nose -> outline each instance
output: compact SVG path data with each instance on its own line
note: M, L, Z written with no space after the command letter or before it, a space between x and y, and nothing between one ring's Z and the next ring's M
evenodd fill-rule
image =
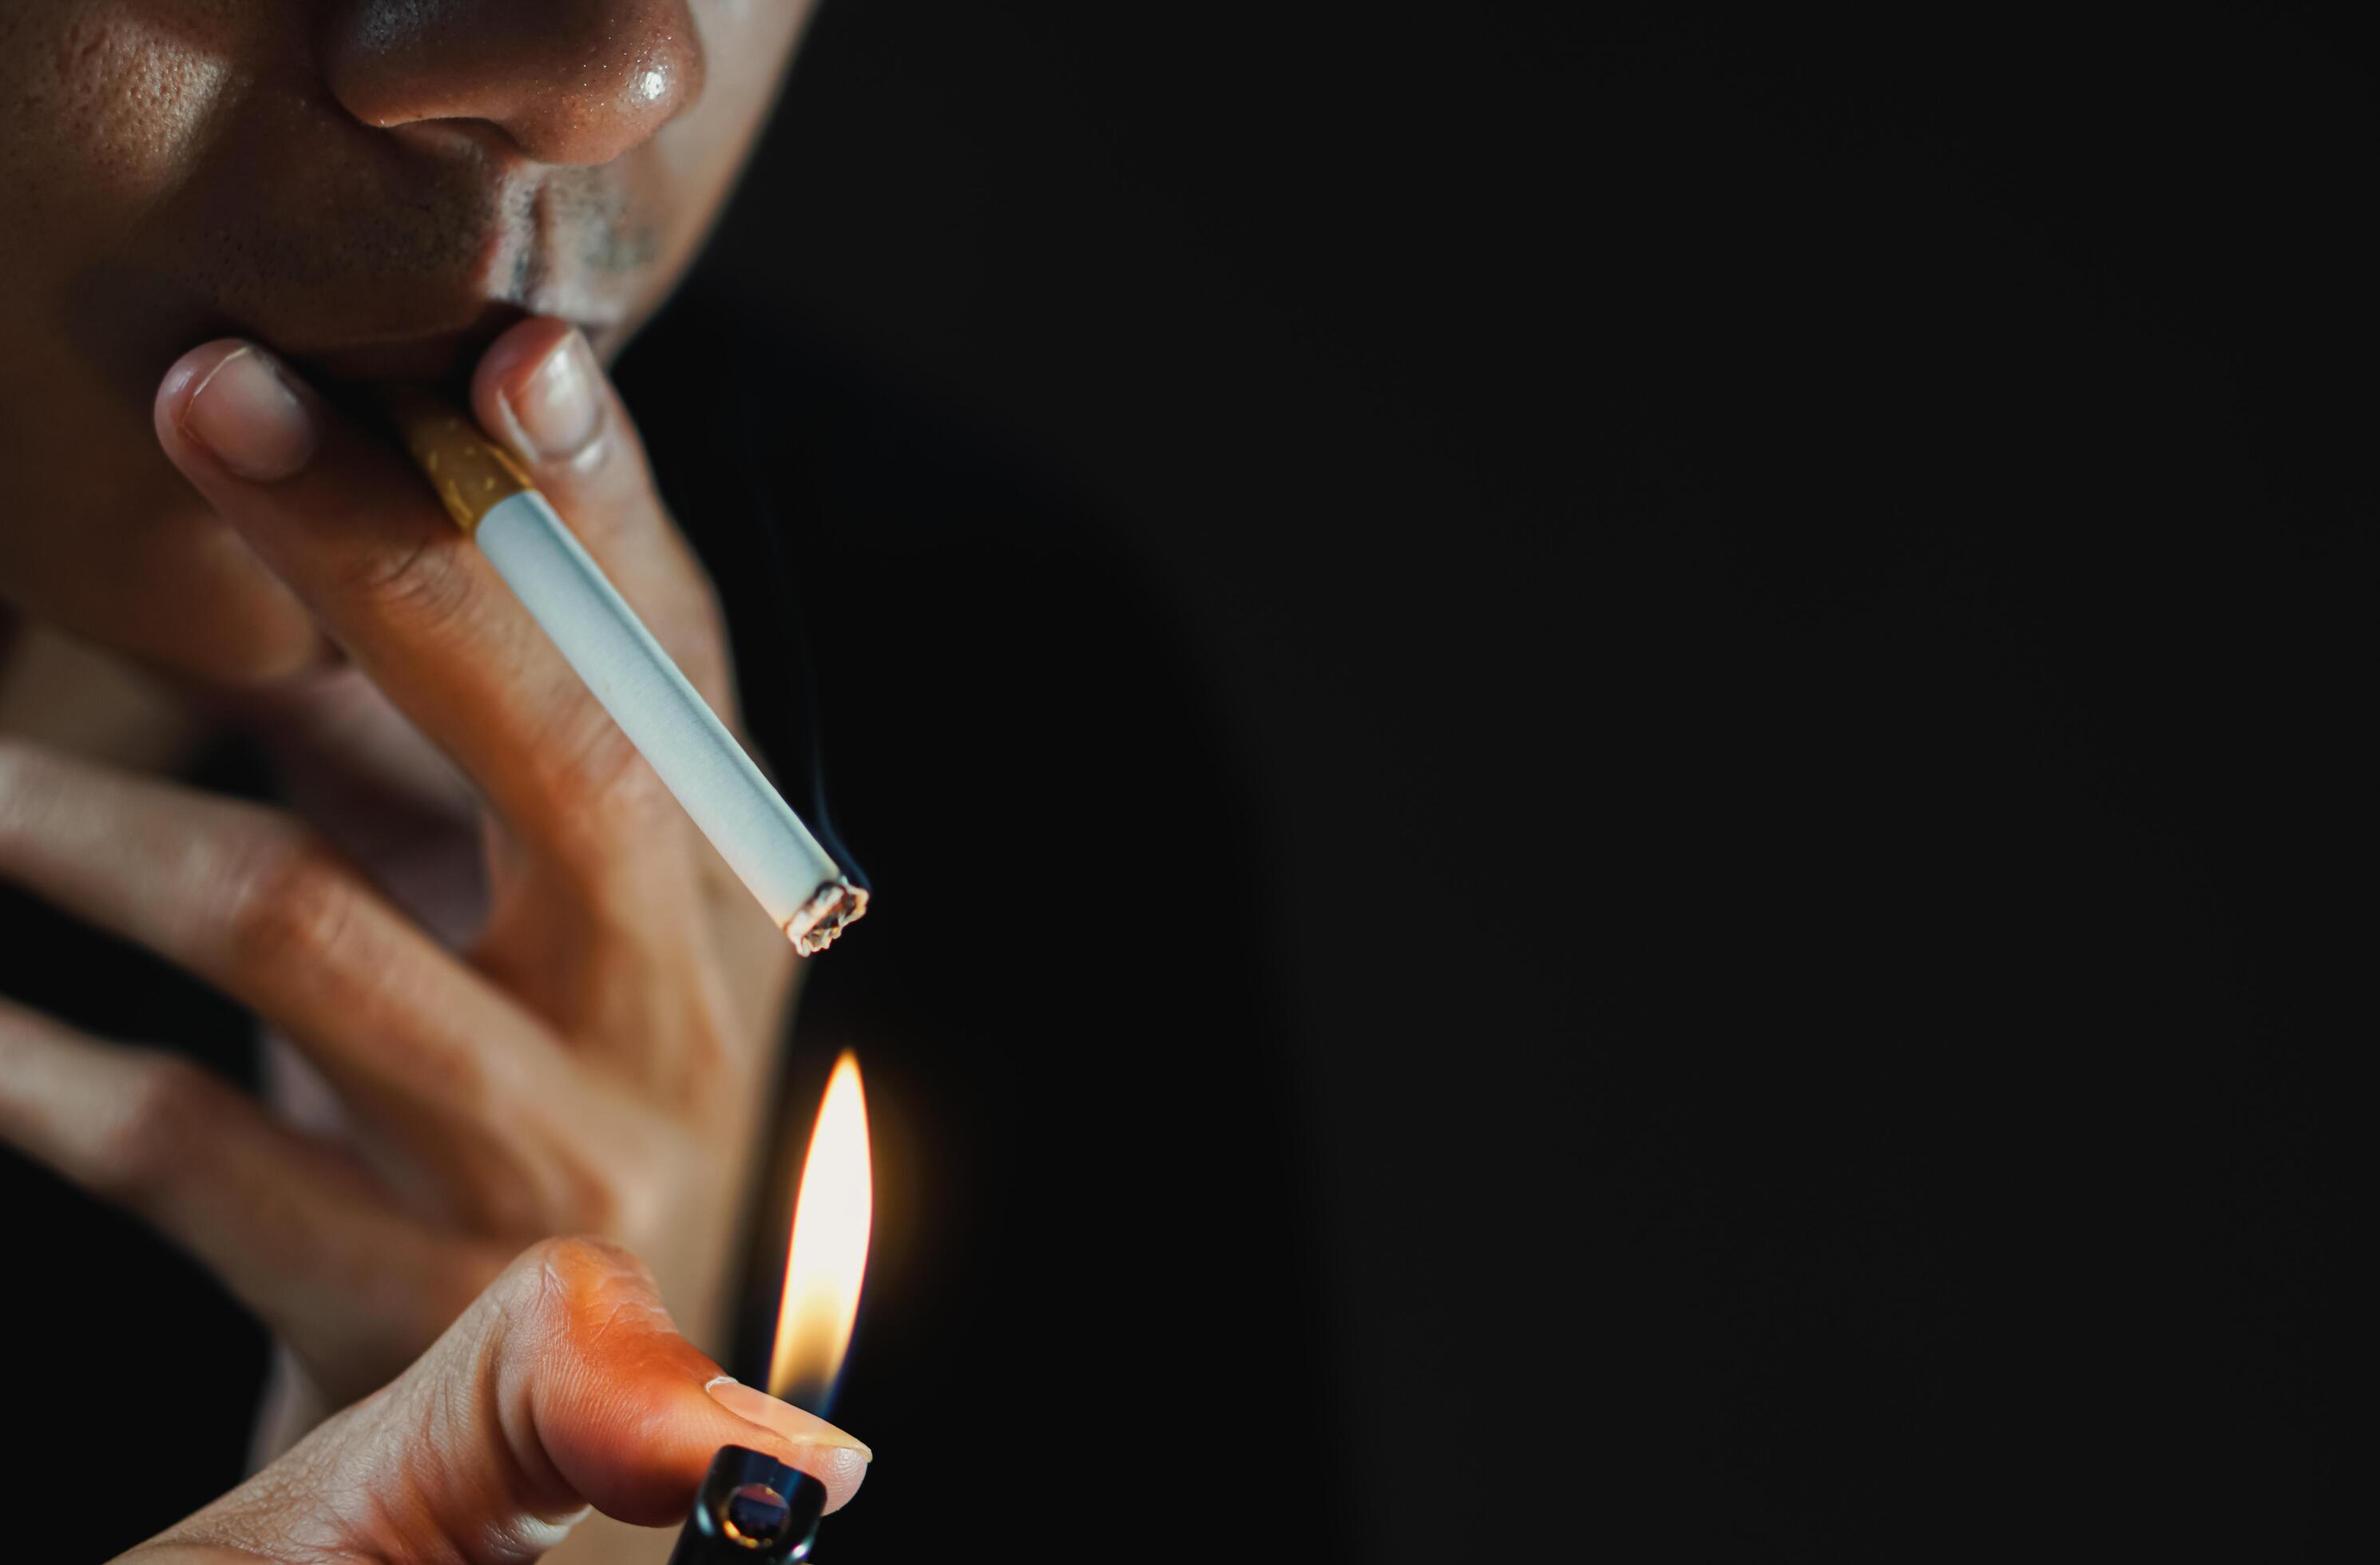
M336 0L326 7L321 48L328 89L348 113L366 124L387 128L432 121L474 121L495 127L528 158L546 164L599 165L638 146L698 99L704 79L704 58L686 0Z

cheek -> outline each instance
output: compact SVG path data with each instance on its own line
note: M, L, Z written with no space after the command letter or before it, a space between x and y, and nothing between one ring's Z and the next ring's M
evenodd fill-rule
M94 5L33 0L15 18L0 53L0 111L8 131L0 140L0 164L20 215L65 224L67 231L126 217L173 188L194 162L210 123L235 80L227 63L244 44L230 11L250 7L198 6L169 0L99 0Z

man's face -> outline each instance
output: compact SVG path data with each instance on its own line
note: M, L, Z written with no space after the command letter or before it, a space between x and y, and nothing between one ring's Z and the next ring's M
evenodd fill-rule
M691 260L762 117L811 0L0 0L0 601L81 637L209 679L250 682L298 673L319 656L319 642L299 607L180 481L155 445L149 407L159 377L180 352L212 335L253 337L324 380L433 379L467 369L482 345L524 312L572 318L607 356L654 309Z

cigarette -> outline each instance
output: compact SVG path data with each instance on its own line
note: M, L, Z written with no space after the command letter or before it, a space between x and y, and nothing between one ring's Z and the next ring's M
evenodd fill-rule
M820 1481L759 1451L737 1446L722 1447L714 1456L668 1565L786 1565L808 1559L828 1494Z
M407 449L461 530L470 538L713 846L803 954L818 953L865 912L868 894L824 848L680 671L519 466L465 418L424 394L404 393L392 402Z

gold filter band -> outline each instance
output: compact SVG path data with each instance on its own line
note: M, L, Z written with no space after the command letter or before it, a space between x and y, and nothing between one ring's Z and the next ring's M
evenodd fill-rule
M487 438L471 421L426 392L408 390L393 394L390 406L409 454L442 500L454 521L468 536L474 534L485 515L503 500L534 488L532 481L510 455Z

